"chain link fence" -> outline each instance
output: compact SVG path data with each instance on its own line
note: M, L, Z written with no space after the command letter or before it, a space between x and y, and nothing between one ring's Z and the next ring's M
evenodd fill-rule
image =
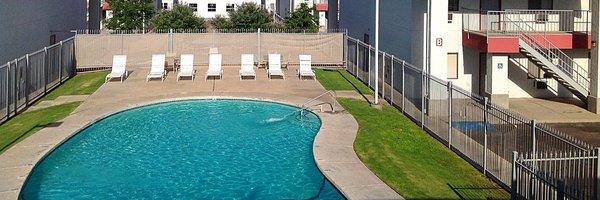
M16 115L32 103L73 75L75 71L75 42L74 38L70 38L14 60L0 66L0 124L12 117Z
M508 190L512 187L513 197L531 199L543 199L559 193L569 199L591 199L598 191L598 184L589 181L598 176L598 154L593 153L594 147L547 126L526 118L492 103L487 99L455 86L450 82L437 78L406 62L382 51L376 58L374 48L356 39L347 37L346 45L346 70L373 89L376 82L380 85L378 94L418 124L425 130L495 181ZM374 59L379 59L379 77L375 77ZM514 152L519 152L523 155L539 155L537 156L526 156L516 160ZM540 163L530 168L531 162ZM556 155L561 155L559 159L553 159ZM538 194L534 198L527 194ZM560 182L564 187L556 186ZM544 186L551 183L552 187Z

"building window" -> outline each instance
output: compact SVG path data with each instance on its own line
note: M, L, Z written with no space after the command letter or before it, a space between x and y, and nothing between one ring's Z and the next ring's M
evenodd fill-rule
M208 6L208 12L216 12L216 4L214 3L209 3Z
M528 7L529 9L542 10L552 10L553 8L553 0L528 0Z
M448 53L448 59L447 63L448 69L448 79L458 79L458 53Z
M190 2L189 7L191 7L194 12L197 12L198 8L198 4L196 3L191 3Z
M448 0L448 11L459 11L459 0Z
M235 4L228 3L227 5L226 3L226 10L227 12L234 11L235 7Z
M168 3L163 3L162 7L163 7L164 10L167 10L168 8Z

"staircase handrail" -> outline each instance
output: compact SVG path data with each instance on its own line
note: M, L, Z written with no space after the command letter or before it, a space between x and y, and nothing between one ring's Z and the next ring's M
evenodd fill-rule
M589 86L588 71L575 62L567 55L557 47L553 43L548 40L545 34L539 34L536 36L527 33L530 32L535 32L535 29L518 17L519 22L515 22L509 17L506 15L519 16L519 12L506 12L502 17L504 22L509 22L514 25L517 31L516 32L517 37L533 47L539 53L543 55L550 61L554 63L558 62L557 67L566 74L571 75L575 82L584 88L589 92ZM531 31L527 31L522 27L518 24L523 24ZM537 40L541 40L542 44ZM575 76L572 74L575 73Z

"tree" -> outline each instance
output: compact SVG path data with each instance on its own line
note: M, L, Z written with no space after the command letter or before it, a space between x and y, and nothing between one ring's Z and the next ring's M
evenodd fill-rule
M142 24L145 19L150 19L154 13L154 7L151 0L106 0L110 5L112 9L113 13L113 17L109 19L105 20L105 26L110 29L117 30L129 30L140 29L142 28Z
M192 9L188 6L178 5L171 10L163 11L159 13L151 19L152 25L153 23L154 28L159 29L172 29L176 30L185 29L204 29L204 19L195 16Z
M299 8L294 11L290 12L289 16L286 16L284 20L285 27L288 29L303 30L315 30L319 29L318 20L318 16L314 15L314 10L308 7L307 3L301 3Z
M234 27L232 22L227 18L220 15L217 15L216 17L211 20L212 25L217 29L231 29Z
M269 24L272 20L271 16L266 9L260 7L254 3L243 3L235 10L229 12L229 16L230 20L233 25L233 28L244 29L270 28Z

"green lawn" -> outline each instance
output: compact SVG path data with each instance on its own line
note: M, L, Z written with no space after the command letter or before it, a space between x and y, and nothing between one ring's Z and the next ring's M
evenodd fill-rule
M29 112L25 112L20 114L0 125L0 154L13 145L49 125L55 125L54 123L61 120L67 116L80 105L81 102L73 102L45 108ZM104 79L109 72L107 71L99 71L101 72L81 73L71 78L39 100L36 103L46 100L52 100L64 95L82 95L91 94L97 90L104 82Z
M404 197L410 199L506 199L510 198L509 194L483 175L473 167L424 131L418 126L392 106L384 105L381 110L372 108L367 101L347 98L337 98L343 107L356 118L360 126L358 135L355 142L354 147L361 160L385 182ZM369 88L345 71L316 69L317 78L326 89L345 90L355 90L365 94L374 94Z
M392 106L384 105L381 110L371 107L366 101L346 98L338 98L341 105L356 118L360 126L354 147L361 160L385 182L407 199L506 199L510 198L509 194L479 172L469 164L421 129L409 119Z
M68 80L60 86L49 93L36 102L37 103L46 100L51 100L55 99L59 96L68 95L88 95L94 92L104 83L106 75L110 72L106 71L100 71L98 72L82 73L75 76Z
M0 126L0 155L11 146L24 139L43 128L56 122L66 117L79 106L81 102L73 102L49 107L33 111L21 113Z
M373 94L373 91L351 75L351 74L344 70L335 70L319 69L315 69L316 76L319 82L328 90L354 90L358 91L363 94Z

